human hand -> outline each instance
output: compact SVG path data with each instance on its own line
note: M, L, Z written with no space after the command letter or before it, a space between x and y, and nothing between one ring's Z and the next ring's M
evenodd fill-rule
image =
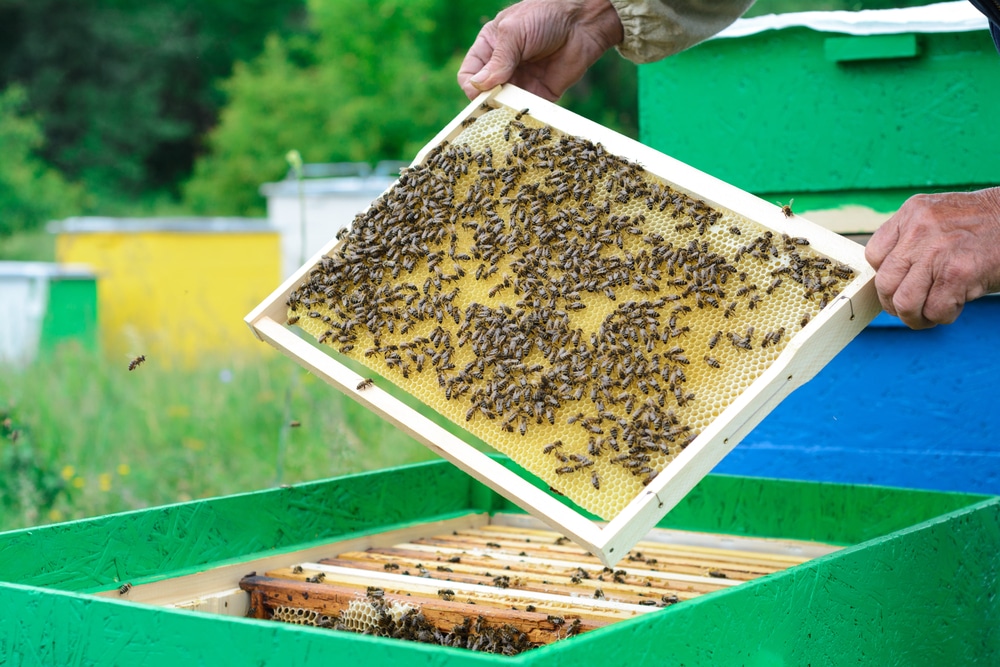
M607 50L622 41L625 35L617 12L608 0L524 0L505 9L483 27L459 68L458 83L470 100L483 91L508 82L554 102L571 86L579 80L590 66Z
M866 248L866 259L877 271L875 285L883 308L915 330L953 322L961 312L965 303L990 292L1000 290L1000 187L972 192L913 196L887 221L873 235Z

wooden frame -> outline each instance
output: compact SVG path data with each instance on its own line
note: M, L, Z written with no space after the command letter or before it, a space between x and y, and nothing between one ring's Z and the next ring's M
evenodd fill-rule
M245 318L255 335L412 436L471 475L598 556L606 565L613 565L701 480L714 466L774 408L797 387L809 380L876 316L880 309L874 287L874 272L864 259L863 247L798 216L786 217L781 208L510 85L482 94L438 134L414 159L414 165L420 164L434 147L460 133L463 123L485 102L514 109L530 108L532 117L564 132L601 143L612 153L642 164L646 170L675 184L678 188L744 216L778 234L808 237L814 250L854 269L855 276L838 297L791 339L779 357L679 455L615 517L605 525L598 524L532 484L377 386L360 391L356 388L363 377L286 328L286 299L324 254L331 253L340 241L331 241Z

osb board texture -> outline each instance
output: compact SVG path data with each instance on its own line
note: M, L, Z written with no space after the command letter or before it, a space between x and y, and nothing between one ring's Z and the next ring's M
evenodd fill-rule
M349 358L364 365L515 460L582 507L607 519L613 518L700 433L718 419L746 393L764 391L754 384L802 329L860 275L854 269L821 255L806 238L781 234L738 213L687 194L660 177L596 144L552 129L525 113L486 103L456 138L437 146L354 222L343 243L318 261L288 297L288 319Z
M768 32L744 38L712 40L670 58L639 68L639 111L642 142L728 182L755 193L842 192L842 201L858 201L859 192L872 189L948 186L994 185L1000 181L1000 137L990 119L1000 105L996 52L986 32L920 35L921 56L914 58L837 64L824 59L824 41L829 35L803 28ZM674 104L673 100L690 98L725 101L711 104ZM947 93L929 99L927 91L945 89Z
M876 664L889 665L996 664L1000 656L1000 619L999 562L993 557L1000 543L1000 500L992 499L913 528L818 559L785 572L526 653L513 659L287 625L199 615L11 585L0 588L0 663L19 665L260 665L328 664L333 658L344 664L457 666L515 664L577 667L587 665L634 667L639 664L676 665Z
M0 580L76 591L115 587L123 581L178 575L197 568L273 549L287 549L315 541L355 535L361 532L382 532L397 524L432 520L449 514L468 511L521 511L444 460L291 487L194 502L0 534ZM978 495L709 475L660 523L661 527L852 544L919 523L986 498Z
M854 544L888 534L987 499L991 495L920 490L869 485L853 485L720 474L710 474L704 478L679 504L658 523L657 527L763 537L777 537L840 544ZM510 500L499 498L504 505L495 509L505 512L523 512ZM516 466L508 459L499 459L500 463L512 469ZM544 488L544 483L535 478L532 482Z
M994 555L1000 544L1000 500L994 498L907 530L815 560L782 573L692 601L530 654L530 658L549 667L600 664L604 666L645 664L697 666L706 665L899 665L936 667L942 665L1000 664L1000 563ZM592 657L602 650L599 663Z
M16 531L0 535L0 579L31 585L57 587L68 590L89 590L193 568L261 552L374 531L383 531L396 524L429 520L470 510L470 482L467 476L441 461L372 473L354 475L334 480L107 516L76 522Z

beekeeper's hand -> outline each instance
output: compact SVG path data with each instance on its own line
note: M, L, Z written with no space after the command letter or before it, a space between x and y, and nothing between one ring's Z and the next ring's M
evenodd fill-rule
M953 193L913 196L876 231L866 247L866 258L877 271L875 285L883 308L915 330L953 322L961 312L965 303L988 293L1000 290L1000 187L965 193Z
M470 99L499 84L512 83L551 101L558 99L568 88L579 80L590 66L600 58L603 53L623 40L623 27L616 11L608 0L524 0L505 9L483 27L460 67L458 78L459 85Z

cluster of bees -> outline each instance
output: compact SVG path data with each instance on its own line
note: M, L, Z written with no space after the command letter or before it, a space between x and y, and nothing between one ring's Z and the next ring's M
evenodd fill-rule
M495 625L490 623L481 615L474 620L464 616L462 623L454 625L450 631L443 631L428 621L418 609L412 607L397 619L387 611L389 605L382 598L369 596L369 603L377 621L364 633L379 636L388 637L504 655L516 655L534 647L527 634L509 624Z
M527 634L510 624L492 624L482 616L472 619L465 617L449 631L440 629L430 622L416 606L387 602L380 593L381 589L372 588L365 598L353 601L339 617L331 617L312 610L277 606L273 611L272 619L295 624L310 625L382 637L386 637L505 655L516 655L534 647ZM575 626L567 626L567 637L576 632L571 631Z
M333 253L324 256L287 300L289 319L341 353L363 363L506 454L583 507L610 520L775 360L790 338L838 295L854 271L811 250L807 239L783 235L684 192L593 142L564 134L535 120L528 112L484 105L453 140L437 146L352 224Z

